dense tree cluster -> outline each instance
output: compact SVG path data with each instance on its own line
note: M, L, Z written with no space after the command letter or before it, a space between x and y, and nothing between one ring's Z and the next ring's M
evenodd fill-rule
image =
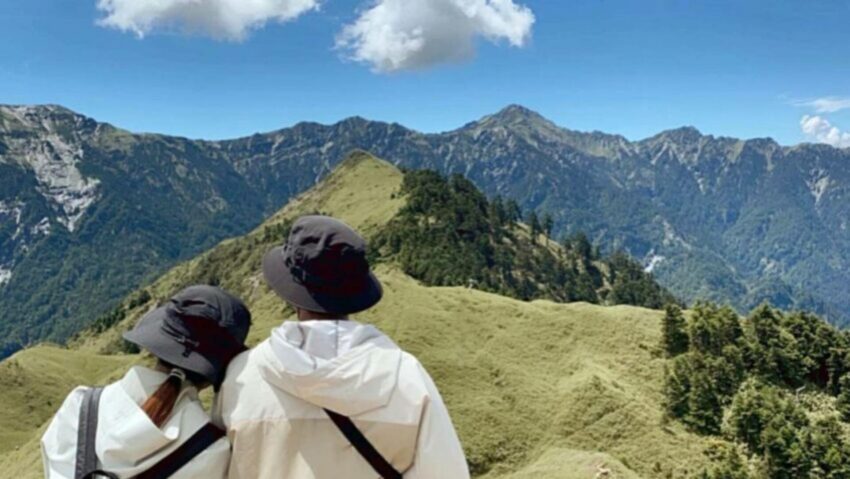
M98 317L89 328L93 332L97 334L101 333L105 331L121 321L126 317L127 312L132 310L146 303L152 299L150 294L145 288L129 296L127 300L112 310Z
M373 257L396 261L406 273L430 285L469 286L525 300L544 298L559 301L583 301L608 304L629 304L658 308L675 299L646 273L640 265L625 254L619 253L603 259L585 235L579 234L569 237L560 245L549 239L554 224L553 217L530 212L522 225L520 208L514 201L497 198L489 200L469 181L459 175L446 178L434 171L406 171L401 193L407 197L407 204L390 224L373 239Z
M709 304L697 304L688 319L675 307L668 308L663 322L662 347L668 357L665 385L666 410L669 415L679 419L697 432L724 436L732 445L714 453L716 468L702 473L702 477L713 479L746 479L845 478L850 477L850 413L850 336L809 313L782 313L767 306L759 307L742 321L732 309Z

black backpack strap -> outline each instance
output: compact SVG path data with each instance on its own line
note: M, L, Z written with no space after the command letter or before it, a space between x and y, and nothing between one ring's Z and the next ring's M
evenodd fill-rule
M95 446L98 421L98 414L100 398L103 388L101 387L90 388L85 391L79 413L76 462L75 465L75 479L82 479L90 476L93 472L97 470L98 461Z
M160 479L169 477L180 469L218 440L225 436L225 431L211 423L207 423L187 440L171 453L148 470L134 477L134 479Z
M81 479L96 479L101 476L106 477L109 479L121 479L115 474L107 471L99 470L95 470L83 475Z
M400 479L403 477L375 448L356 426L350 418L325 409L326 413L346 438L357 451L383 479Z

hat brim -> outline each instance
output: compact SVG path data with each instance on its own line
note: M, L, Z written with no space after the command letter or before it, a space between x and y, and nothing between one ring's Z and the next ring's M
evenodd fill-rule
M377 277L370 271L364 279L364 284L355 295L335 295L311 291L302 284L296 281L289 269L285 264L284 247L277 247L268 252L263 259L263 274L267 283L276 294L289 303L300 308L310 311L328 314L353 314L370 308L379 302L383 295L383 289Z
M223 366L217 364L195 351L191 350L187 351L185 347L163 331L162 324L168 314L165 307L160 307L146 314L133 329L123 334L124 339L147 350L160 359L170 364L200 375L207 379L213 384L217 384L221 375Z

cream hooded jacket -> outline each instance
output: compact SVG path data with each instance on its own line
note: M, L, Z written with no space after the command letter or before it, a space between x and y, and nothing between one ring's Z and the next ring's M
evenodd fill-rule
M234 359L218 398L215 415L227 429L234 449L228 477L235 479L376 479L378 475L350 444L329 418L323 408L348 416L381 454L407 479L467 479L469 475L463 451L446 408L431 378L416 359L403 351L374 327L351 321L284 322L264 343Z
M177 400L172 415L160 430L139 406L160 386L167 376L163 373L142 367L134 367L120 380L104 388L100 401L95 449L102 469L124 478L132 477L147 470L172 452L208 422L209 418L198 399L196 388L185 387ZM86 388L80 387L70 393L48 427L41 441L45 477L49 479L73 479L76 459L79 411ZM225 479L230 456L230 444L226 438L221 438L170 477L177 479L201 478L208 479Z

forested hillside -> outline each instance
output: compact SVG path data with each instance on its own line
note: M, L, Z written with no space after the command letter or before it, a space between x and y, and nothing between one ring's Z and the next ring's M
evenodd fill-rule
M117 300L176 261L187 259L227 237L243 233L263 220L267 206L227 160L207 152L203 145L184 139L147 135L136 135L91 120L59 107L0 107L0 358L33 341L45 339L64 340L116 305Z
M784 314L767 306L759 307L743 320L731 309L703 303L696 306L687 319L676 306L669 307L664 320L663 349L670 358L665 373L665 405L668 416L680 420L694 431L705 435L720 436L734 443L719 445L710 452L716 464L703 476L712 479L850 478L850 338L814 315L803 313Z
M489 200L468 180L458 174L446 179L434 171L407 171L400 192L407 201L399 213L372 241L375 259L396 262L405 273L432 286L468 286L524 300L549 299L560 302L583 301L598 304L629 304L658 309L677 299L657 284L641 265L622 252L603 257L582 232L567 238L560 244L551 240L553 221L549 214L540 219L534 211L521 223L521 210L516 202L499 197Z

